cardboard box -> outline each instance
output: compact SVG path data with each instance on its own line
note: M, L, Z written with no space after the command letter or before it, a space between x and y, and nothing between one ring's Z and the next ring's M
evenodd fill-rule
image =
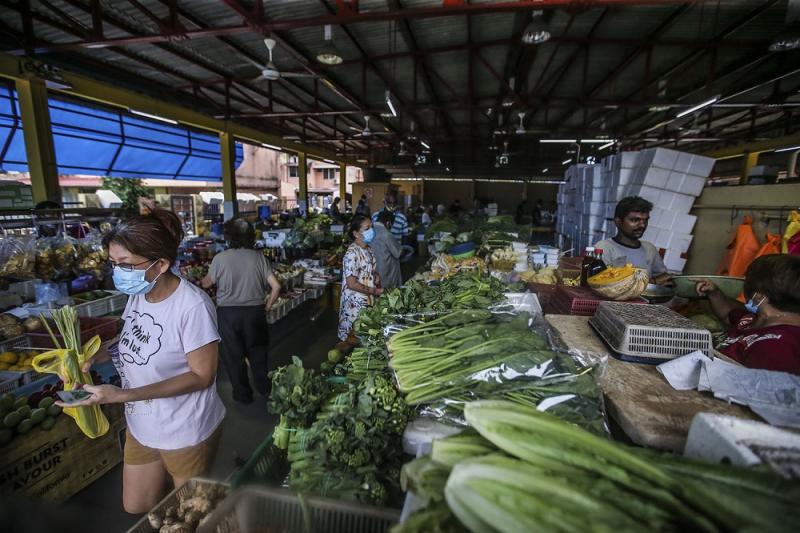
M672 198L669 204L669 208L679 214L688 214L691 210L696 197L683 194L675 193L668 193L672 195Z
M665 265L670 272L675 272L682 273L686 263L686 259L682 258L682 253L677 250L673 249L666 249L663 259Z
M662 169L671 170L675 167L679 157L680 152L674 150L663 148L653 148L640 151L636 166L641 167L657 167Z
M701 194L707 182L707 178L688 174L685 175L681 186L679 190L680 193L692 196L697 197Z
M662 247L669 249L674 250L680 253L686 253L689 249L693 240L693 236L689 234L674 233L670 233L670 236L668 244Z
M103 411L109 419L110 428L106 435L91 440L81 432L72 418L64 414L59 415L54 427L49 432L37 427L27 434L15 438L12 444L5 446L3 450L3 466L0 472L0 494L4 499L14 496L23 496L29 499L55 504L62 503L103 475L122 460L122 452L120 444L120 433L126 428L121 406L104 406Z
M671 171L669 170L656 167L650 167L641 171L639 180L641 184L661 189L666 189L668 179Z

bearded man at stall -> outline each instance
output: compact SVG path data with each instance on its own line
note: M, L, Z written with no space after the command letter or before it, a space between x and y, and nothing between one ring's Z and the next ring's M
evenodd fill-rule
M617 235L610 239L602 240L595 244L595 249L603 249L603 261L609 266L621 266L629 263L636 267L647 271L653 283L662 284L670 282L670 276L656 247L652 243L640 240L648 226L651 211L653 207L652 203L638 196L632 196L621 199L615 209L614 221L617 228Z

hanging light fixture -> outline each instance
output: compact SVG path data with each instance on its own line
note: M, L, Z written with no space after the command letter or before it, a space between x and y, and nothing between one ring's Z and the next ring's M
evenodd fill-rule
M551 35L543 18L543 11L539 10L534 10L532 13L532 20L525 29L522 35L522 42L525 44L531 44L535 45L542 44L551 39Z
M332 38L332 29L331 25L324 25L324 33L325 43L321 51L317 53L316 58L318 62L328 65L337 65L342 63L343 59L334 45Z

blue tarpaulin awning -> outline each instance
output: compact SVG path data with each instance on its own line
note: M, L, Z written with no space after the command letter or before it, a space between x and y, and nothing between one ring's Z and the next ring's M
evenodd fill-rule
M59 174L79 174L115 177L222 181L219 138L215 135L144 118L119 110L88 105L74 101L50 97L49 106L57 165ZM0 84L0 170L27 172L27 160L16 92L11 85ZM243 157L242 144L236 142L236 162L237 168Z

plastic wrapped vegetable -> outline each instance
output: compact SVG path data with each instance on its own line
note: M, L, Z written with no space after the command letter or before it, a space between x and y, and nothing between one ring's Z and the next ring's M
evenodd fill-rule
M32 366L37 372L57 374L63 380L65 392L87 385L94 385L91 376L81 370L84 363L96 354L100 347L101 341L99 336L95 336L82 346L80 344L80 329L77 315L72 307L66 306L53 312L53 318L64 342L64 348L61 347L47 322L42 318L57 348L39 355L33 359ZM109 429L109 423L99 405L64 408L64 412L75 420L78 426L85 435L93 439L106 434Z

